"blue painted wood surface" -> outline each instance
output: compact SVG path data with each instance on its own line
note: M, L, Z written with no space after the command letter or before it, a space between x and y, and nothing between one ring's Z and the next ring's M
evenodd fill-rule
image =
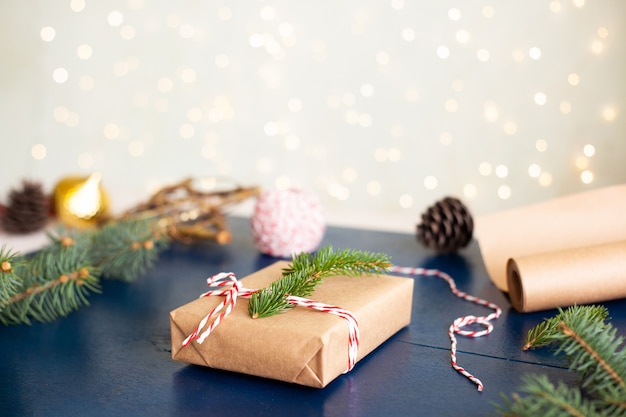
M515 313L506 298L488 279L476 241L456 255L435 255L419 246L414 235L330 227L322 244L389 253L395 265L439 269L451 275L461 290L499 304L504 309L491 335L474 339L459 337L458 362L483 381L486 390L478 392L475 385L451 368L447 329L455 318L469 314L484 315L492 311L455 297L443 280L433 277L415 277L412 323L360 362L351 373L340 377L321 390L171 361L170 349L169 311L193 299L206 290L205 277L220 271L231 271L241 278L278 260L259 253L253 244L247 219L232 218L229 223L234 239L227 247L211 244L191 246L174 245L160 257L157 265L132 284L105 280L102 293L90 296L91 305L52 323L0 328L0 416L339 416L477 416L496 415L492 402L499 402L499 394L516 391L523 373L546 373L554 380L574 381L575 377L564 368L564 363L547 350L525 352L521 350L527 330L556 311L523 314ZM626 300L605 303L617 328L626 330Z

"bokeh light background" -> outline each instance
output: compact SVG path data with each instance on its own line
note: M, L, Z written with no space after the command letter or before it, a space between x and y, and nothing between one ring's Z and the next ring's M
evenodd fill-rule
M187 177L216 176L266 188L302 187L318 193L331 222L360 223L389 228L400 220L403 228L412 231L420 213L445 194L460 197L478 215L603 186L626 182L626 3L622 0L446 0L242 1L52 0L28 1L8 0L0 2L0 87L0 121L2 128L1 197L25 178L39 180L49 189L63 176L99 172L113 199L126 192L139 199L161 186Z

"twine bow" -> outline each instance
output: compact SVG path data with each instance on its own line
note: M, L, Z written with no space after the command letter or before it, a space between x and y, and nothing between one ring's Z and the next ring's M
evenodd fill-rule
M208 287L219 287L201 294L199 298L211 296L224 296L222 302L213 308L200 322L193 332L183 340L182 344L184 348L194 340L201 344L232 311L238 298L249 298L258 290L244 288L233 273L222 272L207 278ZM345 320L349 330L348 345L348 364L344 373L351 371L356 364L360 334L357 320L351 312L342 308L300 297L288 295L286 301L295 306L300 306L339 316ZM214 319L211 323L207 325L210 319ZM227 285L231 286L224 289Z

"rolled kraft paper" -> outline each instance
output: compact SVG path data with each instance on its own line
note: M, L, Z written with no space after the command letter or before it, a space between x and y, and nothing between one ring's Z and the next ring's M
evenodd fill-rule
M507 265L507 280L510 300L515 309L521 312L530 312L568 306L601 302L626 297L626 241L615 242L581 248L569 249L509 259Z
M476 217L474 235L478 242L487 271L494 284L503 291L507 291L507 261L511 258L518 259L536 254L597 245L626 239L626 198L626 184L595 189L552 199L547 201Z

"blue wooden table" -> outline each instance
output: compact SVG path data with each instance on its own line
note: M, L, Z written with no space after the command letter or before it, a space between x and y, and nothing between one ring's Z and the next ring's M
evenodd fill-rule
M526 332L544 318L554 315L555 311L526 314L515 313L504 295L488 279L476 241L456 255L435 255L419 246L414 235L332 227L327 230L323 245L389 253L395 265L438 269L451 275L461 290L501 305L503 312L490 336L471 339L459 336L458 362L483 381L486 389L479 393L475 385L451 368L448 328L455 318L469 314L484 315L492 311L454 296L445 282L435 277L415 277L412 323L360 362L351 373L341 376L324 389L316 389L172 361L170 350L169 311L190 301L206 289L205 278L216 272L231 271L241 278L278 260L261 254L253 245L247 218L230 218L233 243L225 246L210 244L190 246L174 245L161 255L157 265L133 283L104 281L103 293L90 296L91 305L55 322L28 326L0 327L0 416L329 416L478 416L495 415L494 402L499 402L499 394L517 391L522 373L544 373L554 380L574 381L575 376L566 370L564 362L547 350L521 351ZM626 329L626 300L603 303L609 308L613 324L620 329Z

